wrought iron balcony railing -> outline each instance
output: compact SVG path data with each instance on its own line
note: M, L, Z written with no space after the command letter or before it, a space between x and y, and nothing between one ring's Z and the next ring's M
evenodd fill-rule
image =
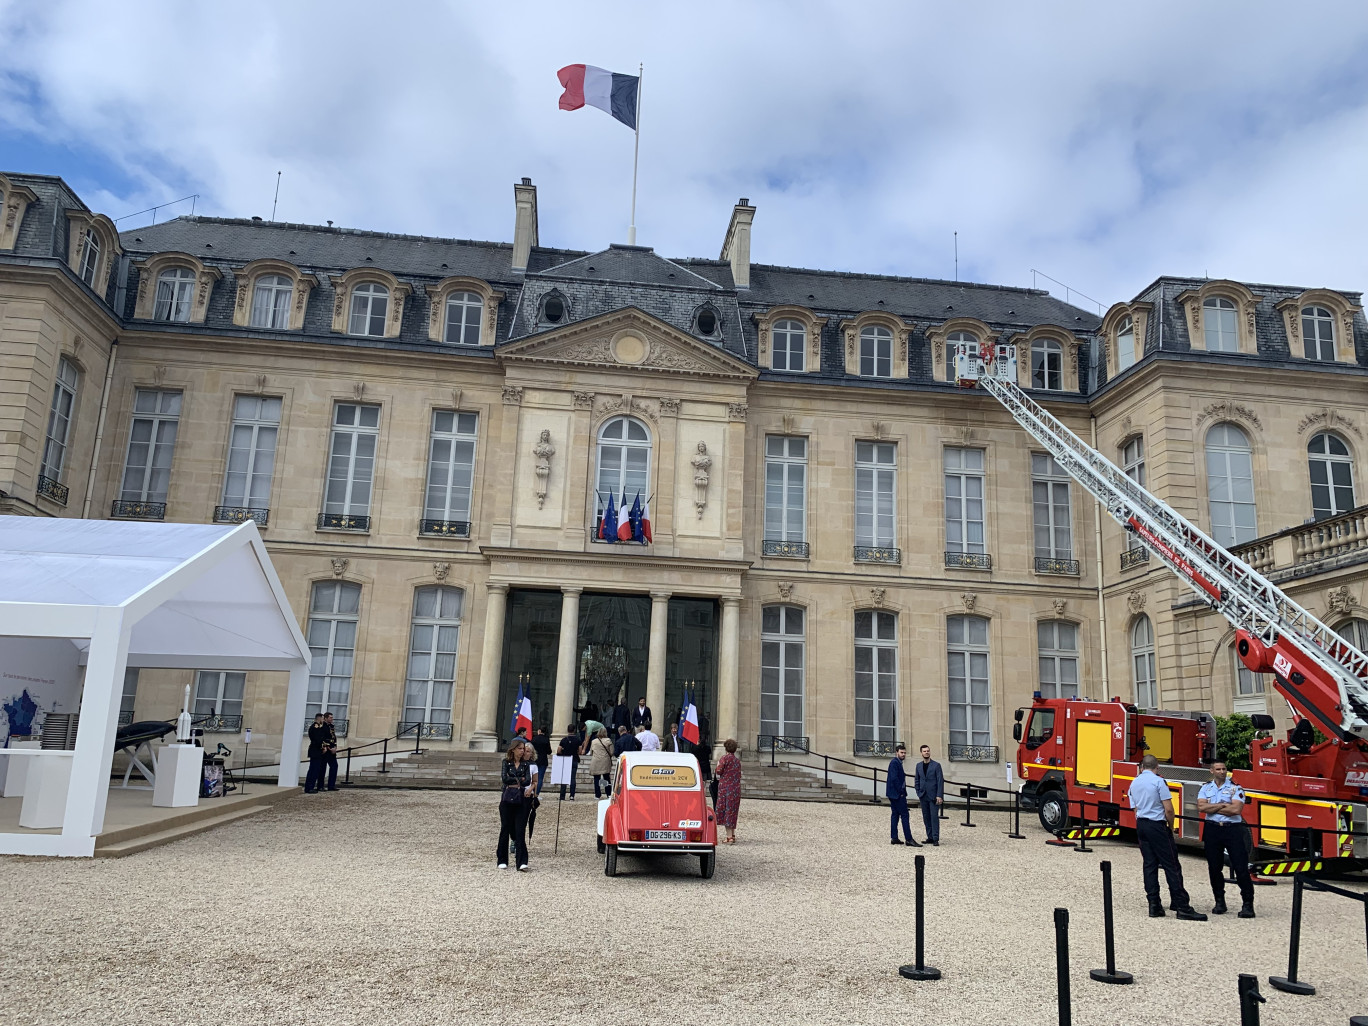
M349 728L349 718L342 718L340 719L334 719L333 726L336 734L338 738L344 738L348 736ZM304 730L304 736L307 736L309 726L311 726L313 721L312 714L306 718L306 722Z
M166 502L156 502L121 500L114 500L111 507L111 517L133 519L164 520L166 512Z
M121 710L118 715L117 726L121 727L130 725L133 721L133 710Z
M330 513L320 513L317 520L317 528L321 530L335 530L363 532L370 531L371 517L359 515Z
M774 750L779 752L792 751L810 753L810 738L806 736L793 736L762 734L757 737L757 751L764 751Z
M900 565L901 561L901 552L899 548L870 546L864 546L856 545L854 549L854 562Z
M1066 576L1080 576L1080 565L1079 560L1036 556L1034 562L1036 574L1044 574Z
M471 523L467 521L457 521L433 519L421 519L419 523L419 533L423 535L444 537L469 538L471 534Z
M40 495L64 506L68 503L69 489L54 478L41 474L37 480L37 493Z
M442 723L403 721L397 723L396 737L414 737L415 733L418 738L425 739L450 741L453 737L453 725L449 723Z
M992 558L990 554L984 553L954 552L948 550L945 554L945 567L950 568L956 568L980 570L992 570Z
M1145 548L1126 549L1120 553L1120 570L1123 572L1148 564L1150 556L1149 550Z
M805 559L809 558L809 543L802 541L789 541L767 538L762 541L762 555L770 556Z
M192 720L192 726L199 729L203 729L206 733L237 733L242 730L243 715L235 715L210 714L206 715L194 716Z
M948 748L948 756L951 761L981 762L994 763L999 762L999 747L983 745L962 745L950 744Z
M897 747L903 744L903 742L880 741L855 739L853 743L853 754L857 756L863 755L870 756L887 756L891 757L895 754Z
M238 524L243 523L250 519L254 521L261 527L267 526L269 518L269 508L257 508L219 505L215 507L213 515L213 522L217 523Z

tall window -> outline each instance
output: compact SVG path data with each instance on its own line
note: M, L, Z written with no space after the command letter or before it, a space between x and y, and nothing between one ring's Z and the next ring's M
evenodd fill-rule
M483 306L479 295L469 292L456 292L449 296L446 303L446 312L444 334L444 341L449 344L478 346L480 341Z
M185 268L173 268L162 272L158 279L154 308L154 319L160 321L189 322L195 281L195 272Z
M1131 652L1134 675L1136 705L1143 709L1154 709L1158 707L1158 686L1153 628L1148 616L1140 615L1134 622L1131 629Z
M325 494L324 513L354 516L368 516L369 512L375 460L378 442L379 406L340 403L336 405L331 439L328 477Z
M355 287L352 292L349 329L349 334L356 335L383 337L385 333L385 325L388 309L389 296L387 287L377 283L363 283Z
M352 679L361 586L355 583L342 581L320 581L313 585L307 634L312 657L305 717L310 721L317 712L331 712L338 718L347 718Z
M224 671L199 671L197 675L194 708L194 716L242 716L246 672Z
M630 504L639 492L644 502L649 498L649 469L651 446L650 437L644 425L634 418L618 417L607 422L599 432L597 487L599 507L605 507L611 495L615 504L621 502L624 495Z
M1203 327L1205 347L1208 351L1219 352L1238 352L1237 319L1235 303L1223 297L1210 297L1203 301Z
M892 332L886 328L872 324L861 329L860 336L860 375L872 377L892 377Z
M54 384L46 437L39 474L60 483L65 466L65 461L78 381L78 375L75 365L63 357L59 359L57 375Z
M805 540L805 510L807 455L807 440L800 437L766 436L765 482L765 540L800 542Z
M760 721L760 733L787 737L802 736L804 728L804 635L805 611L798 607L782 605L765 606L762 611L762 638Z
M776 370L803 371L805 364L805 330L802 324L795 320L780 320L772 327L772 367Z
M1233 424L1223 423L1214 426L1207 435L1206 448L1208 491L1213 539L1225 546L1237 545L1257 537L1257 531L1252 468L1252 454L1249 442L1244 432Z
M1039 687L1043 698L1077 698L1079 681L1077 627L1072 623L1065 621L1040 621L1038 626Z
M435 410L432 417L426 496L424 518L433 521L469 523L470 518L477 421L477 414Z
M1136 353L1134 323L1132 317L1126 316L1119 323L1116 335L1118 371L1123 370L1136 362Z
M287 329L289 325L290 309L293 292L293 283L289 278L281 275L266 275L258 278L254 286L250 322L250 326L271 329Z
M1262 697L1265 693L1265 674L1255 673L1249 670L1239 658L1236 650L1233 645L1230 649L1234 663L1236 674L1236 698L1249 698L1257 696Z
M1123 473L1142 487L1146 487L1145 454L1143 436L1138 435L1125 442L1121 451ZM1143 544L1135 534L1127 532L1127 550L1143 549Z
M223 490L222 505L255 509L269 509L271 487L282 403L281 398L239 395L235 399L227 466Z
M958 345L963 344L978 344L977 336L973 333L960 331L951 333L947 336L946 353L946 381L952 381L956 380L955 365L955 352Z
M97 288L95 277L98 269L101 247L98 237L92 229L87 228L84 233L82 241L82 250L80 262L80 277L85 283L93 288Z
M897 722L897 619L895 614L881 611L863 610L855 612L855 709L856 741L892 742L896 740Z
M1318 520L1344 513L1354 508L1353 463L1348 448L1342 439L1332 433L1322 432L1314 436L1308 446L1309 466L1314 516Z
M161 391L138 389L135 393L133 414L120 499L135 502L166 502L182 397L182 392Z
M855 467L856 489L856 546L884 548L896 546L896 445L892 443L857 442Z
M950 743L956 745L991 745L991 705L989 677L988 619L972 616L951 616L947 622Z
M1334 323L1333 315L1328 309L1318 306L1308 306L1301 309L1303 343L1305 359L1330 362L1335 360Z
M946 540L947 552L985 554L984 511L984 451L979 449L946 448L944 452Z
M1059 342L1051 339L1038 339L1032 344L1031 357L1032 387L1037 389L1062 390L1063 349Z
M1352 619L1340 625L1336 630L1339 635L1348 641L1362 652L1368 653L1368 620L1358 619Z
M1040 558L1072 560L1070 496L1070 479L1049 454L1033 453L1031 458L1035 555Z
M403 717L404 723L451 724L459 635L464 593L458 588L446 586L426 586L415 590L410 648Z

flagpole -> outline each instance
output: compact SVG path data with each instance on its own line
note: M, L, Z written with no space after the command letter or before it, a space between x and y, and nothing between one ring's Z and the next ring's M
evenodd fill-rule
M642 82L644 75L644 64L639 64L638 87L635 124L634 159L631 210L628 237L628 245L636 245L635 207L636 203L639 147Z

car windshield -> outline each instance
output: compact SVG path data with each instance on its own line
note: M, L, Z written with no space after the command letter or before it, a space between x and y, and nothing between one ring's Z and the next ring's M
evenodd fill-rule
M631 767L629 778L631 788L640 788L697 789L697 771L692 766L674 765L643 765L639 764Z
M1037 748L1052 736L1055 717L1054 711L1050 709L1037 709L1032 711L1026 741L1026 748L1031 749Z

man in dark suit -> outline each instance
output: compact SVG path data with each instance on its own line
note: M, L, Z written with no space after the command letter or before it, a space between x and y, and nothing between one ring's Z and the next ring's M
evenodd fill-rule
M895 757L890 762L887 772L886 793L891 805L891 818L890 822L891 840L892 845L901 845L905 842L898 837L898 826L900 819L906 844L915 847L921 846L913 840L910 825L906 775L904 765L907 752L905 745L898 745L895 751Z
M616 735L619 727L630 727L631 715L631 711L624 700L615 705L611 714L611 721L609 725L611 732Z
M652 713L646 703L646 698L640 698L638 707L632 712L630 725L634 733L639 726L650 730L652 724Z
M679 735L679 726L676 721L670 724L670 733L664 740L662 744L662 750L673 753L689 754L693 751L693 744Z
M939 815L944 793L944 779L941 765L932 759L929 745L920 746L921 762L916 766L914 784L920 806L926 831L925 842L937 847L939 842Z

